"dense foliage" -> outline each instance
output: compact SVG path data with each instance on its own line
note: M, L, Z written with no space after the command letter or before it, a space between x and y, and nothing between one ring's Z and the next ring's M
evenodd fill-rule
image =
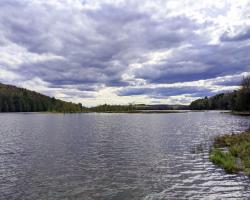
M103 105L98 106L90 108L89 107L89 111L96 112L132 112L136 111L135 107L131 105L126 106L124 105L109 105L105 104Z
M84 109L81 104L76 104L69 102L67 102L46 96L39 93L9 85L5 85L0 83L0 112L37 112L41 111L60 112L79 112L83 110Z
M136 110L186 110L190 108L186 105L165 105L167 104L163 105L165 104L152 105L138 104L139 105L135 105Z
M218 94L209 98L207 97L193 101L190 106L176 105L146 105L142 104L138 105L108 105L106 104L90 108L81 107L82 105L64 101L49 97L36 92L21 88L9 85L5 85L0 83L0 112L38 112L42 111L57 112L120 112L134 112L142 110L181 110L185 109L200 110L213 110L220 109L225 110L246 111L250 111L250 76L248 76L243 78L240 90L229 93Z
M250 111L250 76L246 76L248 77L244 77L241 84L241 88L237 91L236 91L229 93L224 93L220 94L207 98L207 97L193 101L190 105L190 109L197 110L207 110L220 109L225 110L246 111Z
M235 97L234 93L223 93L207 98L209 97L201 98L203 99L198 99L194 101L190 104L190 109L195 110L214 110L218 109L227 110L233 109L235 106Z
M241 85L241 89L239 90L237 95L236 98L236 104L235 106L236 110L242 111L243 110L250 111L250 76L246 76L248 77L243 78Z

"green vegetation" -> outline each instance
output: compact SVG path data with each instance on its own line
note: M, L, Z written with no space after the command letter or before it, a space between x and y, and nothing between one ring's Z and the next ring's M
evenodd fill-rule
M240 170L238 166L236 164L236 158L229 152L224 152L218 149L214 149L211 154L210 157L211 161L220 166L224 168L226 172L232 173L233 172L238 172Z
M76 104L69 102L67 102L46 96L36 92L21 88L9 85L0 84L0 112L47 112L45 111L52 112L81 112L87 109L81 106L81 104Z
M43 95L39 93L22 88L19 88L14 86L2 84L0 82L0 112L62 112L66 113L81 112L99 112L122 113L139 113L143 112L141 108L147 108L147 110L152 110L152 113L154 109L158 109L162 110L162 109L166 107L170 109L173 107L165 106L161 105L153 106L143 106L143 107L135 105L109 105L105 104L94 107L88 108L84 107L80 104L77 104L60 100Z
M163 111L167 110L171 111L172 110L188 110L189 108L189 106L185 105L170 105L164 104L148 105L142 104L138 104L133 106L137 109L135 110L148 110L146 111L155 110L159 111L161 110L165 110Z
M109 105L106 104L102 105L94 107L88 109L89 112L99 112L118 113L178 113L185 112L180 110L185 110L183 109L188 107L187 106L173 105L174 106L168 105Z
M83 107L81 104L77 104L60 100L46 96L36 92L21 88L9 85L5 85L0 83L0 112L59 112L106 112L119 113L123 112L130 113L161 113L173 110L185 110L189 109L194 110L215 110L219 109L226 110L232 110L234 114L246 115L250 115L250 76L248 76L243 78L241 85L241 89L237 91L230 93L226 93L220 94L210 97L206 97L202 99L198 99L192 102L189 106L181 105L146 105L142 104L134 105L108 105L106 104L90 108Z
M190 109L195 110L219 110L217 109L226 110L232 110L234 107L234 103L233 103L235 98L234 95L234 93L223 93L207 98L209 97L206 97L202 99L198 99L190 103Z
M220 136L216 137L214 142L214 146L210 154L210 159L211 161L225 169L225 171L231 173L235 173L241 171L245 172L246 174L250 176L250 132L244 132L240 134L233 134Z
M246 111L250 111L250 76L246 76L248 77L243 77L241 84L241 88L237 91L236 91L229 93L224 93L220 94L210 97L206 97L202 99L198 99L194 101L190 104L190 109L195 110L214 110L218 109L225 110L231 110L239 112Z
M2 84L0 82L0 112L62 112L66 113L85 112L136 112L135 107L131 105L126 106L118 105L108 105L106 104L90 108L83 107L81 103L77 104L68 102L46 96L39 93L22 88L19 88L14 86Z
M131 112L136 112L136 110L134 106L130 105L126 106L120 105L109 105L105 104L103 105L102 105L94 107L87 109L91 112L113 112L111 113L119 112L117 113L124 112L128 113Z

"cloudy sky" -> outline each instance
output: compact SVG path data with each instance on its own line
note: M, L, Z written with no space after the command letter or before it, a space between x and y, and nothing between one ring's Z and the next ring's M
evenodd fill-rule
M88 106L106 103L115 104L140 103L154 104L163 103L188 103L194 99L236 89L242 77L250 72L250 0L219 0L215 1L199 0L69 0L0 0L0 82L19 86L27 88L68 101L80 102Z

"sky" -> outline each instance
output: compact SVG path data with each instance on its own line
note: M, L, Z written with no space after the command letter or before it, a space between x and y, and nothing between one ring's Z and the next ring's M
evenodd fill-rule
M111 104L187 104L195 99L237 89L242 77L250 73L250 0L219 0L213 1L199 0L69 0L0 0L0 82L27 88L51 96L67 101L80 102L87 107L106 103Z

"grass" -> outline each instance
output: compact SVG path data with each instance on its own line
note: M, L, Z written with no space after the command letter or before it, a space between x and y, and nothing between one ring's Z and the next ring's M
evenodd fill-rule
M236 134L230 134L216 137L214 143L214 145L211 152L210 153L210 160L215 164L225 169L226 172L231 173L236 173L241 171L246 173L246 174L250 176L250 132L242 132L244 133Z
M237 172L241 169L236 165L236 158L229 152L223 152L223 151L219 149L215 149L211 152L210 157L211 161L216 164L225 169L226 172L231 173Z

